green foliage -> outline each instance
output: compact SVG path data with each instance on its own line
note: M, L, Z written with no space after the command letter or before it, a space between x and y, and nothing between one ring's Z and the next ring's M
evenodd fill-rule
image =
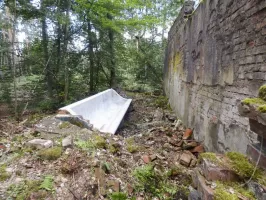
M54 182L52 181L54 181L53 176L49 175L47 177L46 175L43 181L39 187L40 189L44 189L45 190L50 191L54 190L54 185L53 187Z
M101 167L105 173L109 174L111 170L110 165L109 163L105 162L101 164Z
M158 197L161 199L171 199L171 195L172 196L178 191L185 191L185 193L188 193L188 188L183 185L179 185L178 187L167 180L168 176L167 176L155 171L153 165L147 165L140 167L136 168L133 172L133 177L134 177L136 181L135 188L137 192L145 192L145 195L150 198L154 197Z
M0 182L7 180L9 178L10 178L11 175L8 173L7 173L6 169L6 165L4 164L2 165L0 165Z
M127 200L128 198L127 199L127 194L119 192L115 192L109 195L110 200Z
M9 198L8 199L22 200L29 199L29 198L32 193L35 193L40 192L37 194L39 194L37 198L40 199L45 199L45 198L47 195L47 193L43 193L39 191L39 187L41 183L41 181L33 180L25 180L17 184L14 184L10 185L7 191L8 191Z
M96 149L106 149L108 146L106 141L105 138L97 134L98 133L94 133L92 134L90 139L86 141L82 140L78 140L74 142L77 147L83 150L88 151L94 151Z
M90 151L94 150L95 148L95 147L91 140L83 141L85 140L79 140L74 142L77 147L83 150Z
M59 158L61 156L62 152L62 148L60 147L54 147L47 149L43 149L38 152L38 155L40 159L45 160L55 160Z

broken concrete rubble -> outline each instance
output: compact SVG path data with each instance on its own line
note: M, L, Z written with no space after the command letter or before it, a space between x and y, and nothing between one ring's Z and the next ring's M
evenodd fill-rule
M49 148L53 146L53 142L50 140L38 139L35 139L31 140L26 143L27 145L27 146L36 148L38 149Z
M202 174L206 179L208 181L223 181L223 182L227 181L231 181L231 182L240 180L240 177L231 169L225 166L220 164L214 163L210 161L205 158L202 158L201 163L199 166L199 167L201 170ZM224 163L226 163L225 161Z
M71 135L67 137L62 140L62 147L65 148L69 148L73 147L73 138Z

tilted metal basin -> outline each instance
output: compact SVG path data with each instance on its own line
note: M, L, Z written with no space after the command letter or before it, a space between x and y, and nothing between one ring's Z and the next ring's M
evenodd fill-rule
M82 116L84 120L89 120L89 122L93 127L101 132L114 134L118 128L125 114L128 109L132 99L127 99L120 96L116 91L112 89L108 89L95 95L69 105L59 109L59 110L63 111L67 111L69 113L74 116L78 115Z

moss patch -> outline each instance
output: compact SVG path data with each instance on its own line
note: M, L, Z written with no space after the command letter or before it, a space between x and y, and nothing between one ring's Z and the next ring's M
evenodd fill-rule
M93 142L95 147L101 149L101 148L104 149L102 148L106 149L107 147L107 143L104 137L103 137L99 135L94 135L92 138L92 142Z
M135 153L135 152L139 151L139 147L135 142L134 138L129 138L127 139L126 140L126 147L127 151L131 153Z
M10 178L10 174L8 173L7 173L6 169L6 165L0 165L0 182L3 181L8 180L6 179Z
M255 168L255 166L251 163L249 161L247 158L247 157L240 153L236 152L229 152L225 154L230 160L230 165L231 165L233 170L240 176L244 178L250 178L252 175ZM260 173L258 169L257 169L254 175L254 177L255 179L259 177L260 175Z
M266 113L266 105L260 105L258 108L258 110L262 113Z
M147 199L152 199L152 197L157 197L160 199L172 199L177 192L187 195L189 191L187 186L183 185L179 185L173 184L167 179L168 177L166 174L160 173L156 170L155 170L153 165L146 165L141 167L137 167L133 172L133 176L135 179L135 188L136 192L144 192Z
M64 122L60 124L59 127L61 129L65 129L71 127L71 123L67 122Z
M47 160L55 160L59 158L61 156L62 152L62 148L60 147L54 147L52 148L40 150L38 153L38 157L39 155L40 159Z
M200 156L200 160L204 158L205 159L215 164L220 164L220 161L217 157L215 153L207 152L205 153L201 153Z
M264 99L262 100L266 101L266 85L264 85L260 87L259 92L259 98Z
M164 96L158 96L157 99L156 99L154 104L156 105L154 106L164 109L169 109L169 107L168 98Z
M41 200L45 199L49 196L49 192L46 191L48 190L42 190L40 187L42 183L42 181L38 180L39 181L33 180L25 180L17 184L14 184L10 185L7 191L9 196L8 199L22 200L29 199L32 193L33 194L34 192L34 197Z
M242 103L248 105L259 105L266 104L266 101L262 100L264 99L258 98L247 98L243 100L242 99Z
M246 188L243 187L239 184L241 183L231 182L217 182L217 186L214 192L214 200L237 200L239 199L237 194L240 194L244 196L248 199L250 200L254 200L256 199L253 193ZM234 194L230 193L229 190L230 189L234 191Z

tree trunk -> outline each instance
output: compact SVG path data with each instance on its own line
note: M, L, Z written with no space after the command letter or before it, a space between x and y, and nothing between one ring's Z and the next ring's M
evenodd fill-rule
M43 0L41 2L41 7L42 15L41 19L42 31L42 41L44 56L44 60L46 68L45 69L45 73L47 85L49 99L53 97L52 88L53 83L52 80L52 75L51 68L49 63L48 46L48 37L47 30L46 17L46 13L45 15L46 10L44 6Z
M65 67L64 71L65 75L65 79L64 96L64 101L66 102L68 100L69 86L69 70L67 64L67 59L66 59L68 43L69 27L70 19L69 14L70 6L70 0L67 0L67 8L66 15L67 21L65 25L64 26L64 36L63 53L63 58L62 56L64 67Z
M94 75L94 51L93 53L94 42L92 36L91 24L89 20L88 22L88 36L89 46L89 50L88 54L89 52L90 68L90 83L89 81L90 89L90 94L92 94L95 92L94 83L95 85L94 78L95 78Z
M17 91L16 73L15 49L15 43L14 45L15 40L15 36L16 32L15 33L16 25L16 13L14 13L13 18L13 20L11 20L12 18L10 15L8 8L7 11L7 15L12 23L11 38L10 37L11 43L11 62L12 72L13 80L14 98L14 105L15 119L18 120L19 120L18 111ZM16 0L14 0L14 5L16 9Z
M109 47L110 63L110 87L115 87L116 85L116 79L115 64L115 60L114 43L114 32L110 27L108 31L109 43ZM111 20L114 18L108 13L107 16L108 19Z

